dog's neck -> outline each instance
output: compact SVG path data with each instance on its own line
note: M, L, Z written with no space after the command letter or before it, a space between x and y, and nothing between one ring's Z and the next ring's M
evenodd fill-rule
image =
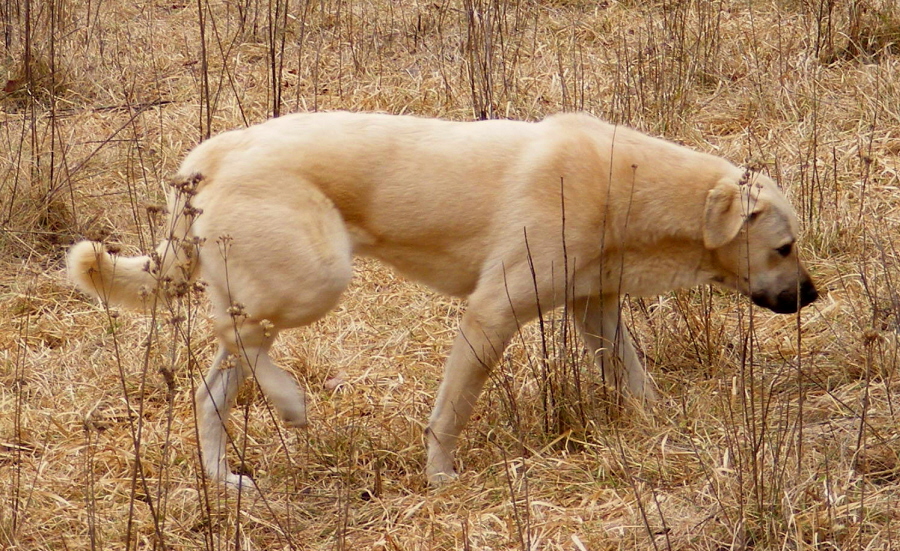
M642 172L639 166L633 167L633 186L612 186L605 205L606 220L605 227L610 230L611 244L621 243L626 247L653 247L655 243L670 239L694 241L702 241L705 209L708 193L727 177L739 178L743 170L722 159L706 155L697 154L689 158L695 163L674 163L663 173L657 170ZM682 182L692 182L688 186Z
M584 279L591 282L600 282L600 293L629 294L636 296L654 296L674 290L710 283L714 274L711 255L699 244L688 240L668 239L654 244L623 248L608 248L592 266L585 266Z
M672 185L664 183L635 186L634 191L611 198L607 210L606 223L599 228L602 243L601 268L603 287L621 289L621 293L656 295L677 289L712 283L716 272L713 256L704 246L703 227L706 194L724 174L724 170L702 175L709 185L701 187Z

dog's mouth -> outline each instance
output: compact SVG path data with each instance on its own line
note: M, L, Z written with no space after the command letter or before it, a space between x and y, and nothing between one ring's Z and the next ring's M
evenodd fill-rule
M811 281L804 281L798 289L795 288L783 290L775 296L770 295L766 293L752 293L751 298L754 303L759 306L764 307L778 314L791 314L796 312L818 299L819 293Z
M819 293L811 280L803 280L800 285L785 289L775 294L764 291L751 291L750 279L730 274L713 276L710 281L714 285L734 290L750 298L754 304L779 314L790 314L795 313L818 299Z

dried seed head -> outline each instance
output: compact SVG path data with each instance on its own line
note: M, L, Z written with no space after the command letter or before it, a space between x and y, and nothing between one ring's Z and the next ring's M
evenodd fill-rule
M168 212L165 206L161 205L147 205L146 208L147 213L152 216L163 214L165 214Z
M190 241L180 241L180 246L183 251L188 258L193 258L197 248L195 244Z
M196 173L185 179L183 178L177 178L169 182L169 185L174 188L177 192L185 195L189 197L196 195L203 178L202 174Z
M870 327L865 330L862 335L863 344L866 346L870 346L874 344L883 338L881 334L875 329Z
M219 363L218 368L221 370L229 370L235 368L237 365L236 357L232 355L228 355Z
M233 302L231 306L226 311L230 316L234 318L239 317L246 317L245 309L244 305L238 302Z
M181 280L169 286L168 293L171 297L180 298L186 296L190 290L190 286L188 282L183 280Z
M186 203L181 213L186 217L190 218L194 218L202 214L203 210L192 206L190 203Z

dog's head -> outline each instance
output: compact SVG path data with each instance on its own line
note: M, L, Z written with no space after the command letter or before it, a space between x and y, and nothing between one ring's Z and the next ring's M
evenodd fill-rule
M778 313L793 313L817 299L818 293L807 271L799 261L796 244L798 222L794 211L771 179L758 173L746 173L741 179L725 178L707 193L703 232L704 245L712 253L715 275L712 282L734 289L751 298L754 303Z

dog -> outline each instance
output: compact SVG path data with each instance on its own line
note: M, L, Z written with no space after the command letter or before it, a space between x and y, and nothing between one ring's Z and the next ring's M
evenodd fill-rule
M213 365L196 394L202 463L208 476L234 487L253 487L251 478L231 472L226 456L226 422L240 384L251 375L288 426L306 426L305 394L296 381L271 360L268 352L279 332L318 320L335 306L350 280L353 255L372 256L440 292L468 299L426 430L426 475L433 485L455 477L454 456L458 438L497 359L522 324L565 303L572 309L577 327L606 382L643 403L658 396L621 319L621 295L648 296L706 283L735 290L773 312L792 313L818 299L817 289L797 256L798 219L772 179L727 161L582 114L557 114L538 122L499 120L464 122L381 114L329 112L290 115L219 135L200 144L184 159L168 202L170 219L166 235L153 254L129 258L109 254L100 243L84 241L71 247L67 260L69 276L80 289L109 303L138 308L158 296L161 283L169 289L202 277L211 300L219 346Z

